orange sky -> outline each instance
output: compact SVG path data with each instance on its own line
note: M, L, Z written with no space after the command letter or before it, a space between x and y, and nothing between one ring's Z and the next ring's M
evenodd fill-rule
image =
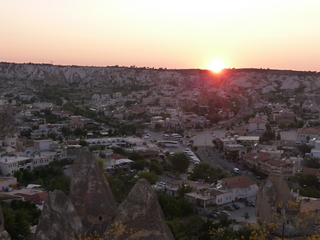
M0 61L15 62L53 63L66 65L125 66L176 68L195 68L206 69L213 60L222 60L227 68L264 68L320 71L320 33L318 25L320 21L320 0L271 0L267 1L253 0L201 0L195 1L183 0L119 0L115 1L103 0L53 0L0 0L0 33L1 38L0 51Z

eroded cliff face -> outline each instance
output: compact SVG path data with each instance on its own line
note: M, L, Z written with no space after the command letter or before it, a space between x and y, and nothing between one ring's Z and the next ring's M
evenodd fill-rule
M119 210L114 222L123 224L128 229L134 229L134 239L138 239L147 240L151 239L156 240L162 240L164 239L169 240L174 238L170 230L165 222L164 216L160 206L158 202L157 196L154 191L145 179L140 179L135 185L124 202L119 206ZM118 238L122 240L129 239L129 235L124 231Z
M65 196L61 191L50 192L46 198L44 208L40 218L34 239L40 240L51 239L69 240L75 237L79 234L86 234L88 235L96 233L100 236L118 237L117 239L136 239L159 239L174 240L173 236L165 222L163 214L155 193L148 182L143 179L138 181L124 202L118 207L115 201L108 183L99 165L88 148L83 148L74 163L69 197Z
M7 231L4 228L4 218L1 206L0 207L0 240L11 240L11 238Z
M49 192L45 200L45 202L40 219L39 220L35 234L33 239L40 240L63 239L71 239L77 235L82 233L83 228L80 217L79 217L70 200L62 191L56 190L53 192Z
M271 216L277 213L279 210L277 206L279 205L283 205L288 202L294 202L294 198L289 188L287 183L281 174L274 172L269 175L267 179L263 180L261 184L257 193L256 200L256 204L255 213L257 218L262 222L266 220Z
M108 225L114 217L117 211L117 204L114 198L110 187L97 161L88 148L83 148L78 156L75 160L73 166L73 174L71 180L69 197L82 221L83 225L88 228L95 224L101 225L104 221Z
M267 179L263 180L261 184L257 193L256 200L255 214L257 219L258 223L264 226L269 226L270 223L272 223L276 226L272 232L272 234L283 237L289 237L297 235L302 233L309 234L313 232L308 228L300 228L299 224L299 220L304 218L302 214L300 213L298 204L291 193L287 183L283 177L280 172L272 172Z

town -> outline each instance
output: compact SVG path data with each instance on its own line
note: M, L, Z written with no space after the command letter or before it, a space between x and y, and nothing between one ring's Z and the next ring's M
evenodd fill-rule
M299 205L300 211L315 214L320 210L320 141L319 98L316 91L306 84L283 84L296 78L297 74L319 78L315 73L262 70L228 70L220 76L204 71L195 73L189 70L144 69L133 67L111 67L108 74L103 75L100 69L91 69L95 74L89 82L82 81L80 75L84 68L72 66L56 66L0 63L0 109L0 133L1 153L0 162L2 201L9 203L14 200L30 200L41 210L48 192L58 189L68 195L73 162L83 148L88 148L99 163L109 183L118 204L124 201L136 181L141 178L146 178L163 201L159 201L166 219L171 225L170 231L178 226L175 218L186 218L192 214L198 217L199 222L211 221L215 223L225 218L231 221L228 225L240 226L244 222L256 222L263 217L262 207L272 212L269 199L260 197L261 188L268 179L276 186L280 182L288 187L277 189L290 195L286 200L292 200ZM59 67L65 72L78 72L73 81L57 81L67 78L56 73L39 81L38 76L31 76L38 68L47 73ZM277 74L272 85L250 87L249 83L259 74L270 76ZM184 228L179 225L181 229L173 234L177 240ZM36 224L30 225L26 232L35 232ZM314 234L309 228L304 234ZM185 199L173 203L171 199ZM196 236L197 232L190 229L192 235Z

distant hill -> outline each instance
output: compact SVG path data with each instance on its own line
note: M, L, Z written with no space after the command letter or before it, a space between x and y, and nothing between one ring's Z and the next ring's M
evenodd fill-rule
M45 64L19 64L2 62L0 65L0 80L4 85L17 84L23 82L29 86L36 84L59 85L71 86L74 88L86 89L103 87L107 85L127 86L128 85L139 85L150 86L162 84L167 84L175 86L195 87L204 88L219 88L225 92L232 91L243 91L248 89L263 93L281 90L292 89L301 89L306 92L320 88L320 73L314 72L310 72L283 70L255 69L227 69L219 74L215 74L208 70L194 69L156 69L114 66L110 67L68 66Z

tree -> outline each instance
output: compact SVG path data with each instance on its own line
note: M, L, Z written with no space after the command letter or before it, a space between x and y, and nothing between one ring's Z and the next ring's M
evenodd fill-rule
M21 178L23 173L19 170L15 171L13 175L17 180L19 182Z
M305 156L306 153L310 153L311 151L311 149L312 147L308 145L304 144L300 145L299 144L298 148L302 155L303 156Z
M147 180L151 185L155 184L158 180L158 176L153 172L142 172L137 174L139 178L139 179L143 178Z
M49 191L60 190L66 194L67 196L69 193L70 181L71 181L70 177L68 175L64 174L64 175L59 176L55 178L50 181L50 185L45 189Z
M172 170L174 171L183 172L189 167L190 163L190 161L186 154L181 152L179 152L174 154L170 157L170 161L172 166Z
M248 212L245 212L243 216L242 217L247 221L250 217Z
M163 172L162 168L158 162L152 161L149 167L149 171L152 172L156 173L158 175L162 175L163 173Z
M145 158L138 152L134 151L130 153L129 152L128 157L129 159L135 161L142 160Z
M318 158L308 158L303 161L305 167L312 168L318 168L319 170L320 166L320 159Z
M102 158L98 158L97 161L100 167L104 172L105 169L105 163L103 159Z
M124 150L124 148L119 147L115 147L111 149L114 151L112 152L116 153L126 156L129 154Z
M178 198L179 197L184 197L185 193L193 192L192 191L193 189L191 185L190 187L190 185L183 182L179 187L177 191Z
M79 140L79 145L84 146L82 147L87 146L89 145L87 141L83 139Z
M211 183L216 182L216 181L226 177L228 177L228 175L220 168L215 168L209 165L209 164L205 162L201 162L195 166L193 170L193 173L191 173L190 178L191 180L195 181L199 179L204 179L206 182Z
M155 131L160 131L162 128L162 124L158 122L156 122L154 127Z
M137 169L135 170L140 171L144 170L144 169L146 165L146 161L143 159L141 160L136 161L131 164L131 169Z
M75 129L73 133L76 137L83 137L87 135L87 134L86 130L83 129L78 127L78 128Z
M25 239L30 232L30 226L37 224L38 220L40 216L41 212L34 203L28 200L26 201L14 200L9 204L1 203L4 217L4 227L11 237L11 239L15 239L20 240Z

